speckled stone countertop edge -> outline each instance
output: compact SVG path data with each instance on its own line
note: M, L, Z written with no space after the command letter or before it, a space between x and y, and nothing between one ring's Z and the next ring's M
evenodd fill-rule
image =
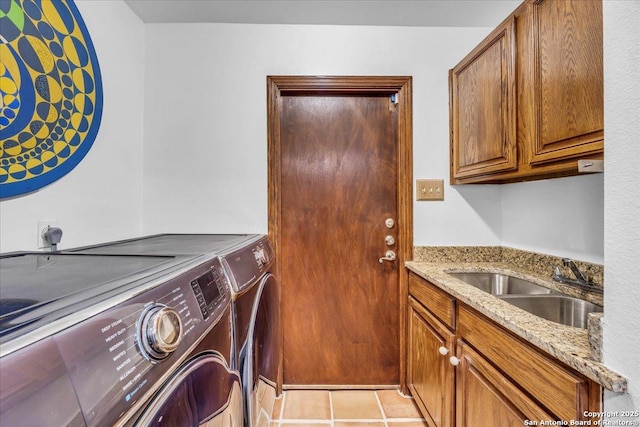
M556 324L529 313L459 280L446 273L450 272L481 271L502 273L531 280L547 287L556 287L547 280L536 277L529 272L505 263L481 262L459 263L437 263L418 261L407 261L405 267L442 289L470 307L478 311L536 347L613 392L627 392L627 379L591 357L591 352L587 330ZM556 290L564 291L564 287Z

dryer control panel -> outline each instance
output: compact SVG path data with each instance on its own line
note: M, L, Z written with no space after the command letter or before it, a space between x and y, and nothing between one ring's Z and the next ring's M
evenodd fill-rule
M251 244L231 252L220 255L224 265L231 280L232 287L234 292L239 293L246 289L256 282L260 277L269 270L274 261L274 250L267 236L261 236L258 240Z

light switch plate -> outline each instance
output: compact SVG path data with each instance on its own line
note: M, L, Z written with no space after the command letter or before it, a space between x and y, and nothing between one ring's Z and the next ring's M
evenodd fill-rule
M431 200L435 200L440 201L444 200L444 180L440 179L418 179L416 182L416 200L420 201Z

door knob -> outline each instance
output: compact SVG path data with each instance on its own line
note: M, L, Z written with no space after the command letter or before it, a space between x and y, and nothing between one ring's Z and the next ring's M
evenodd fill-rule
M449 360L450 364L454 366L458 366L460 362L460 361L457 357L453 356L451 356Z
M439 353L444 356L445 355L448 353L449 353L449 349L443 346L442 346L440 347L439 348Z
M394 251L390 250L389 250L385 252L385 256L380 258L379 259L379 263L383 263L383 261L387 261L391 262L395 260L396 259L396 255Z
M387 218L385 221L385 226L390 229L394 227L395 225L395 221L391 218Z
M393 246L395 243L395 239L392 235L389 235L385 236L385 244L388 246Z

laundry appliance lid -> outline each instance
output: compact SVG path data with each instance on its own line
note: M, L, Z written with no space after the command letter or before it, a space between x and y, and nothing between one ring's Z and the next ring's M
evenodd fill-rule
M174 256L132 256L72 254L64 253L23 252L1 255L0 260L0 341L6 341L8 335L15 336L40 327L63 316L90 306L130 287L143 279L182 263L184 259Z
M250 241L257 239L260 235L244 234L158 234L153 235L83 247L69 250L71 252L78 252L88 254L117 254L168 255L179 255L192 256L210 253L214 254L241 246Z

